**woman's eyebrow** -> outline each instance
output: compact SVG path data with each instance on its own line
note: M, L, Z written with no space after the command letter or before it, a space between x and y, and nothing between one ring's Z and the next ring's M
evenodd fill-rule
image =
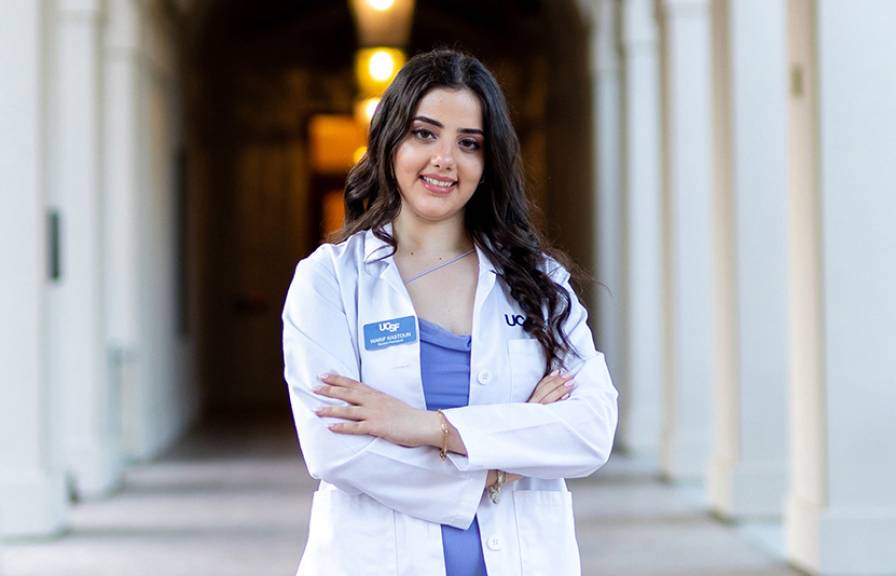
M430 124L440 128L444 128L444 125L440 122L434 119L424 116L415 116L412 121L418 121ZM484 135L483 130L474 128L462 128L458 130L461 133L466 133L473 134Z

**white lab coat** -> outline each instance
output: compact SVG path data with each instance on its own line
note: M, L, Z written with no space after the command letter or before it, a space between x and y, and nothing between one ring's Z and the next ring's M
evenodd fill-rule
M469 455L450 454L444 462L433 447L406 448L371 436L339 435L326 428L335 419L317 417L312 410L326 403L342 403L313 393L321 373L338 373L381 390L417 408L426 408L421 376L419 340L376 350L365 349L364 325L417 315L392 257L376 261L392 249L369 231L358 233L338 245L326 244L298 264L283 311L285 371L294 418L308 472L321 483L313 498L308 540L298 575L347 576L376 575L441 576L445 574L440 523L466 529L477 514L488 576L567 576L581 573L570 498L563 478L588 476L608 460L617 421L616 395L602 353L596 352L584 309L569 286L568 273L553 261L552 276L572 294L573 306L564 330L583 358L568 357L568 368L576 374L576 386L569 399L546 405L525 403L544 372L544 356L539 346L512 317L524 313L497 278L491 263L480 249L472 328L470 406L443 411L462 436ZM526 477L507 485L497 505L482 490L489 469L499 469Z

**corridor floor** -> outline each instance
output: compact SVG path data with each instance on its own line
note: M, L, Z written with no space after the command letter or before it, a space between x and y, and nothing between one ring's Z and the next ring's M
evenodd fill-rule
M0 574L7 576L292 576L303 547L311 494L315 485L296 455L297 443L287 418L267 420L267 424L250 423L204 426L159 460L128 468L121 490L104 499L75 504L69 512L69 531L59 539L6 542L0 546ZM700 491L662 484L649 468L623 456L615 456L603 470L590 479L571 481L584 575L639 576L790 576L799 574L778 561L743 530L709 518L694 495Z

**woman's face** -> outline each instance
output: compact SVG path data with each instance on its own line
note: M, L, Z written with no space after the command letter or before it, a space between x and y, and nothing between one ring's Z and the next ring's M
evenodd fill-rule
M430 91L420 100L408 133L395 151L393 168L402 199L402 211L408 211L416 217L429 222L441 221L462 215L463 208L476 190L484 171L484 136L481 106L477 97L469 89L453 90L437 88Z

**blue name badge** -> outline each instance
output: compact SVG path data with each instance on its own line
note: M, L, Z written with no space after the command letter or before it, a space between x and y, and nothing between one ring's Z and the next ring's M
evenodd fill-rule
M368 350L377 350L391 346L416 341L417 338L415 316L408 316L364 325L365 348Z

